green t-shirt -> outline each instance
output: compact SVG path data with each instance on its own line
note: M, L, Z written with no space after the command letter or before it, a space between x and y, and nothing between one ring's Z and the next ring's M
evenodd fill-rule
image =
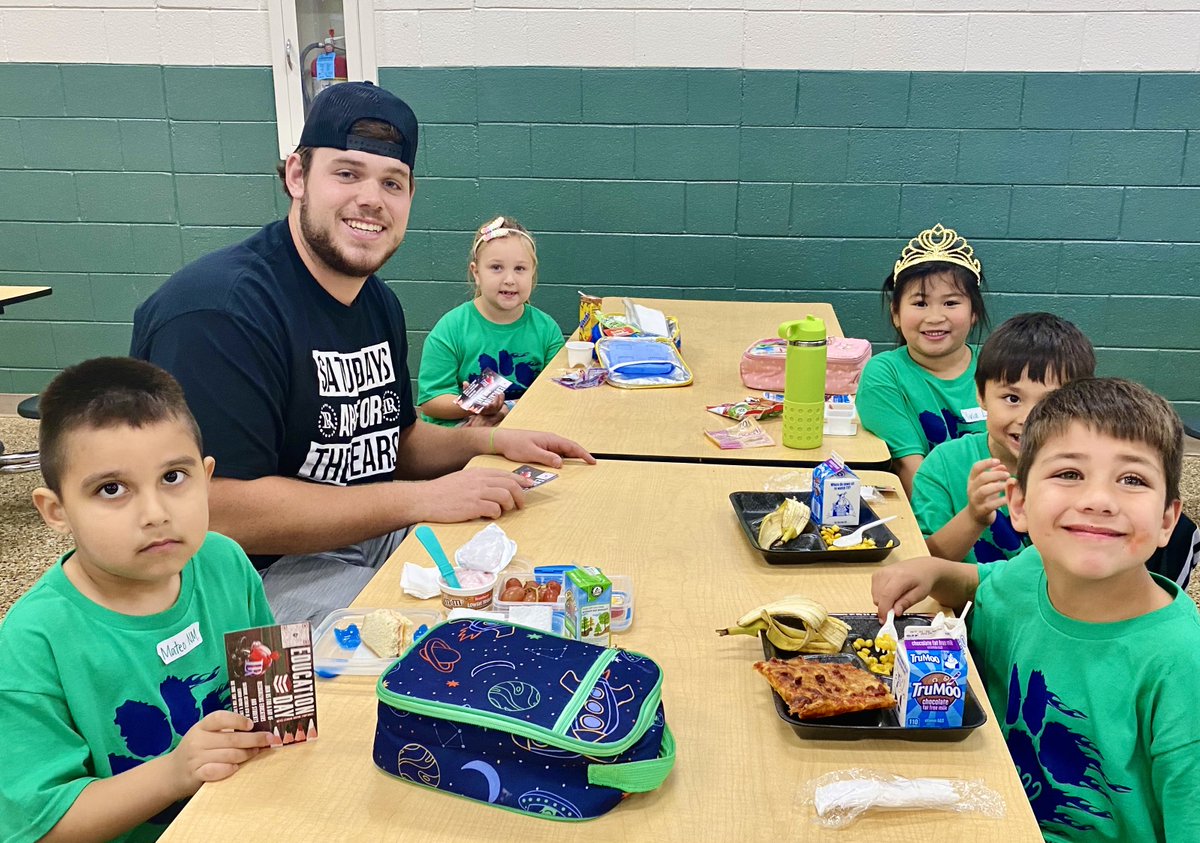
M1200 730L1196 726L1196 685L1200 670L1200 616L1190 596L1168 580L1155 576L1155 582L1173 598L1167 607L1130 620L1104 624L1085 623L1063 616L1050 604L1041 556L1033 546L1009 561L979 567L980 582L968 623L970 643L993 709L1046 841L1195 841L1200 831L1200 804L1194 789L1200 778Z
M418 381L418 406L443 394L460 394L463 382L489 368L513 382L506 392L506 399L517 399L527 390L564 343L561 329L547 314L526 303L521 317L511 324L496 324L484 318L472 301L468 301L450 311L440 319L426 338L422 352ZM449 426L457 424L457 420L436 419L423 415L426 421Z
M274 623L259 577L239 546L226 537L211 532L181 573L181 593L172 608L151 616L128 616L103 608L82 595L67 578L60 558L11 609L0 626L0 734L4 736L5 773L0 777L0 842L39 840L62 818L87 784L123 772L173 749L185 733L207 713L228 707L229 693L223 633ZM179 802L117 840L130 841L156 840L183 804ZM193 628L202 641L165 665L157 646Z
M974 381L976 359L974 353L967 370L953 380L940 379L913 361L905 346L872 357L865 367L856 398L857 409L863 426L886 442L894 459L912 455L925 456L938 445L968 433L986 431L985 413L980 409Z
M972 467L977 461L991 458L986 432L969 434L938 446L924 459L914 478L912 502L913 509L923 534L928 537L935 533L968 505L968 481ZM1028 545L1028 537L1013 528L1007 509L1004 505L996 513L995 522L985 529L963 561L975 563L987 563L1015 556Z

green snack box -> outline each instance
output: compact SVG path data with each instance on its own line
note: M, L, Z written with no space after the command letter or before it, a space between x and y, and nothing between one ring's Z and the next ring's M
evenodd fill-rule
M565 610L564 633L566 637L605 647L610 647L612 582L596 567L577 567L566 572L565 581Z

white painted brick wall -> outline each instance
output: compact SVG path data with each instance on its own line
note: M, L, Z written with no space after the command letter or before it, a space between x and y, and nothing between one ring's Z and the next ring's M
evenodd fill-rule
M361 0L373 9L378 66L688 66L849 70L1200 71L1200 0L373 0ZM263 66L271 63L267 4L276 0L0 0L0 61L101 62Z

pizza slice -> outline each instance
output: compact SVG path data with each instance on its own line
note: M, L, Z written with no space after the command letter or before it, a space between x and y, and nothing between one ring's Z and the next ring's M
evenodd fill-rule
M897 703L891 692L878 678L850 664L809 661L803 658L784 660L774 658L754 663L754 669L764 676L788 706L790 712L800 719L821 718L862 711L893 708Z

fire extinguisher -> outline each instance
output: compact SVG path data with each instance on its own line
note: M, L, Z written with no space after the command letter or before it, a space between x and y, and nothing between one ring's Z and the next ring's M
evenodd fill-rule
M310 44L303 50L300 63L303 68L310 52L319 51L308 66L309 70L307 83L303 87L305 112L315 96L322 90L334 84L348 81L348 67L345 47L335 45L335 42L344 42L344 36L335 36L335 30L330 28L328 37L321 41Z

